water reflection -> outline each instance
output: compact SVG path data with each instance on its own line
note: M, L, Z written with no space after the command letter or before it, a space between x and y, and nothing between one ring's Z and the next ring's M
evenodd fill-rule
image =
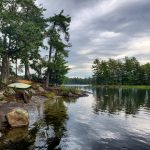
M149 150L150 144L150 118L150 91L148 90L113 88L101 88L81 87L77 87L91 92L88 97L82 97L77 99L72 98L66 99L55 99L46 101L44 106L41 108L34 109L30 111L31 117L34 121L35 116L40 116L40 121L36 123L34 128L26 129L18 129L10 130L5 133L5 137L6 141L10 141L13 143L4 144L10 147L2 147L1 140L0 141L0 149L4 149L11 148L16 150L18 149L51 150L76 150L81 149L85 150L126 149L140 150L143 149ZM41 113L44 108L44 114ZM134 115L127 115L132 114Z
M124 111L127 114L136 114L141 106L142 107L150 108L150 90L132 89L113 88L94 88L93 91L95 99L95 103L93 107L96 114L97 113L100 111L107 111L110 113L115 113L120 111Z
M66 130L65 125L67 118L68 120L67 109L65 105L64 106L64 101L60 99L56 99L54 100L50 100L45 103L45 121L47 125L47 127L52 126L54 131L54 137L52 137L48 136L47 142L48 146L48 149L53 149L57 147L55 146L58 146L62 137L63 136L64 136ZM56 148L59 149L59 147Z

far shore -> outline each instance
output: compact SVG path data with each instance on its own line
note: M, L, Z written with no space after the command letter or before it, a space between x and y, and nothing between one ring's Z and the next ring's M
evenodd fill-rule
M116 88L130 89L134 88L137 89L150 89L150 85L91 85L94 87L103 87Z

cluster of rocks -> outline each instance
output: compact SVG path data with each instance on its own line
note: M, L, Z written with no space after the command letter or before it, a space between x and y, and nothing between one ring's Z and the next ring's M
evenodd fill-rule
M40 85L36 84L37 85L33 85L31 88L23 90L16 89L10 88L7 87L6 89L0 92L0 109L1 107L0 114L0 124L2 124L4 123L11 127L12 128L20 127L24 126L28 126L29 122L28 112L22 108L18 108L18 106L20 107L24 106L25 103L30 105L30 100L33 95L38 95L46 92Z
M29 103L32 96L35 95L42 96L52 97L53 99L57 99L61 97L75 97L73 98L79 97L88 96L87 92L86 91L70 89L68 88L60 88L54 89L54 88L50 90L46 90L38 84L34 84L31 88L24 90L19 90L11 88L6 88L5 91L1 92L0 93L0 107L6 107L2 105L6 103L8 104L12 103L12 100L16 100L18 98L22 99L24 101L20 101L22 104L27 103L31 104L33 102ZM11 110L9 107L9 112L7 111L4 112L3 117L5 114L6 121L7 119L7 124L12 128L17 127L28 126L29 122L29 116L27 111L21 108L16 107L18 105L18 101L15 101L16 106L14 106ZM10 98L10 102L9 100ZM2 112L1 110L0 112Z

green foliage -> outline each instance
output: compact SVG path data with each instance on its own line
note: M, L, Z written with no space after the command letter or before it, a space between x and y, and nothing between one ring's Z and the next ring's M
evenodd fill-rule
M62 129L65 121L68 117L66 112L67 110L65 106L63 101L61 100L52 100L54 101L49 100L45 102L45 119L47 124L49 124L54 125L54 129L56 136L58 136L62 133L60 132L61 130L59 129Z
M44 9L40 7L39 7L35 4L35 0L19 0L7 1L5 0L0 2L1 6L0 21L0 54L2 58L2 76L2 80L4 80L3 78L8 78L9 74L8 67L9 69L9 64L10 58L14 64L14 60L20 59L22 64L23 64L28 67L25 67L25 73L29 75L29 60L33 60L38 58L40 57L39 52L39 47L42 46L44 36L43 34L45 30L46 26L46 21L44 18L43 13Z
M92 79L90 78L77 78L79 77L71 78L67 78L66 76L64 84L91 84Z
M64 87L62 86L60 90L61 91L61 95L66 96L67 96L71 93L72 94L81 94L83 92L79 89L75 88Z
M48 98L54 98L52 97L56 96L56 94L52 92L48 92L50 93L45 93L44 96L46 96Z
M30 76L29 66L36 71L36 75L32 77L37 80L36 77L42 80L46 75L52 84L59 84L63 83L66 74L69 69L65 60L66 57L68 57L68 52L67 48L70 47L69 38L69 28L71 17L69 16L65 16L62 10L60 13L46 19L44 17L43 12L46 10L40 6L40 7L35 4L35 0L12 0L8 1L2 0L0 2L0 58L2 58L2 68L1 79L5 84L8 80L10 73L9 67L10 62L16 63L16 73L10 72L12 73L17 75L17 70L22 72L25 67L25 79L31 79ZM46 38L48 41L48 45L50 46L49 57L48 61L42 59L39 53L39 47L47 47L43 45L43 40ZM18 67L17 60L20 60L23 67Z
M49 47L50 47L49 52L49 56L47 68L46 73L46 85L47 87L49 83L54 84L61 84L64 82L65 76L69 69L67 65L66 66L67 62L65 60L66 57L68 57L68 51L66 48L70 47L69 38L69 27L71 19L71 18L72 17L63 15L63 11L60 12L60 13L53 16L48 19L49 24L50 24L48 29L46 33L47 35Z
M150 83L150 64L140 65L140 64L135 57L130 58L126 57L125 57L124 61L110 59L107 61L103 61L105 60L99 61L97 58L93 63L93 67L92 65L93 73L93 83L99 85L119 85L117 84L124 85L142 85L144 84L149 85Z

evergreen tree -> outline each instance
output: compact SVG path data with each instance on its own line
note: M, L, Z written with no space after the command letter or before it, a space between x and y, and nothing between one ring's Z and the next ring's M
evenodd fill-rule
M46 75L46 80L45 85L47 88L50 82L52 83L54 78L58 75L55 74L56 70L55 72L52 68L55 64L58 61L55 59L58 59L60 63L60 59L62 61L61 63L65 65L67 63L64 63L64 58L68 56L68 52L65 50L70 46L69 41L69 27L71 19L71 18L72 17L63 15L63 11L61 11L58 15L54 15L54 16L49 18L48 21L50 24L49 28L47 32L48 41L49 47L49 64L52 64L47 68ZM57 70L62 69L58 67L58 65L57 64ZM60 38L63 36L61 35L64 35L64 39ZM65 69L65 66L64 67Z
M124 61L110 59L107 61L103 61L105 60L100 61L97 59L94 60L92 68L93 70L93 83L96 84L105 84L103 85L112 84L110 85L118 84L129 85L133 85L150 84L150 64L141 65L135 57L129 58L130 57L125 57Z

